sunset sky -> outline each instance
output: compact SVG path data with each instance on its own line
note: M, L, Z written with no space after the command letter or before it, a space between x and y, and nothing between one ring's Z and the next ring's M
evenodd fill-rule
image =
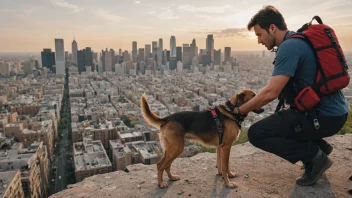
M253 32L248 32L245 28L250 18L264 5L262 0L248 0L244 1L220 0L138 0L7 0L0 3L0 52L39 52L44 48L54 48L54 38L63 38L65 42L65 50L71 52L71 45L74 35L78 44L78 48L91 47L95 52L107 48L113 48L116 52L119 48L130 51L132 47L132 41L137 41L139 48L163 38L165 48L169 49L170 36L174 34L178 46L190 42L195 38L199 49L205 48L205 39L207 34L214 33L215 49L223 48L228 45L234 50L264 50L263 45L258 45ZM284 16L290 30L295 30L308 21L315 15L321 16L323 22L334 28L338 36L342 46L346 50L352 50L352 0L270 0L264 2L278 8Z

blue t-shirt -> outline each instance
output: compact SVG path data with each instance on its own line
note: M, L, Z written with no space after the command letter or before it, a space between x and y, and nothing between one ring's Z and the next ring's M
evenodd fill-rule
M282 43L278 49L275 59L275 66L273 71L272 76L281 75L288 75L292 77L295 76L295 79L293 85L294 93L298 94L301 89L314 83L317 70L317 65L314 52L306 41L296 38L286 40ZM349 110L349 106L342 92L339 91L330 95L322 97L320 103L316 106L316 110L324 115L329 116L340 116L346 114ZM291 31L286 34L286 38L295 32Z

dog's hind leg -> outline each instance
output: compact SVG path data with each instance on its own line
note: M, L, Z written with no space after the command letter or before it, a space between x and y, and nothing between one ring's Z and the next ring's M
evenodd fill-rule
M178 138L176 140L176 137L173 141L172 145L170 145L172 149L172 153L171 151L169 157L165 162L167 165L165 170L170 180L173 181L179 180L181 178L177 175L173 175L170 170L172 162L183 152L184 148L184 139Z
M163 181L163 174L164 170L167 172L168 176L171 180L178 180L179 178L178 176L174 175L171 174L170 170L172 162L181 154L184 148L184 138L183 127L176 124L172 125L168 127L163 129L162 134L161 136L164 148L164 154L162 158L158 163L157 165L158 173L158 183L160 188L164 188L169 187L167 183Z
M159 187L162 188L168 187L167 183L163 182L163 174L164 170L163 165L165 161L167 155L167 151L165 150L161 159L157 164L157 168L158 182Z

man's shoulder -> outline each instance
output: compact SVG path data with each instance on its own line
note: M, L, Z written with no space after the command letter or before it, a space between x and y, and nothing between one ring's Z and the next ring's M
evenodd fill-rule
M304 57L308 54L311 54L312 51L313 53L312 49L308 43L304 40L300 38L289 38L291 39L286 39L280 46L277 52L277 56L289 56Z
M308 43L308 42L301 38L289 38L287 39L281 44L280 49L286 50L290 50L295 49L293 50L305 48L309 49L310 47Z

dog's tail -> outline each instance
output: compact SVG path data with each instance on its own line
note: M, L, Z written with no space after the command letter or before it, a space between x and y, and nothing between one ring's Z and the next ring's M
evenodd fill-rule
M164 122L164 120L152 112L148 103L146 99L146 96L144 92L141 98L141 109L143 118L145 119L147 123L159 129Z

